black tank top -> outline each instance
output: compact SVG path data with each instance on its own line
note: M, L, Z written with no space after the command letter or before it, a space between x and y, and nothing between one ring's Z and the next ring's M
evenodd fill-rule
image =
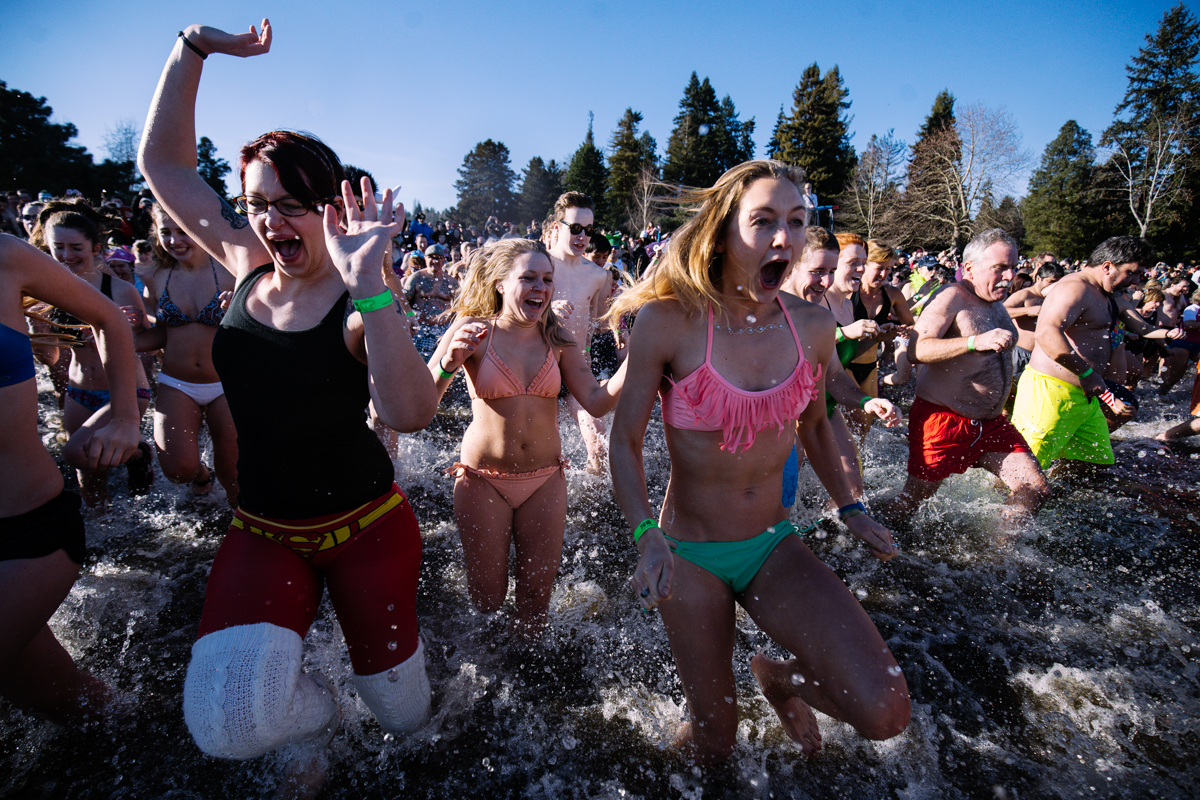
M257 280L273 271L272 263L254 269L238 286L213 341L213 357L237 431L239 452L238 463L239 505L249 512L274 519L305 519L348 511L385 493L394 480L394 468L386 450L365 420L369 394L367 367L350 354L343 339L344 313L349 294L344 292L317 326L303 331L281 331L256 322L246 311L246 298Z
M855 320L872 318L880 325L886 324L889 320L892 305L890 297L888 293L885 289L881 289L882 295L882 303L880 312L871 318L861 298L861 291L852 293L852 302L854 317Z

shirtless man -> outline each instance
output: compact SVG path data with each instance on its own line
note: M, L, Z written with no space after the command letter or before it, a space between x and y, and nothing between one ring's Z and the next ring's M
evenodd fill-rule
M442 322L439 318L449 307L454 293L459 288L457 279L444 271L447 250L441 245L429 245L425 251L426 268L414 272L403 281L402 288L405 298L417 315L418 328L413 337L417 350L427 360L436 348L441 336L449 326L449 321Z
M1037 278L1032 286L1014 293L1003 303L1017 328L1018 340L1015 351L1016 361L1014 381L1019 380L1020 376L1029 362L1035 344L1034 337L1039 312L1044 300L1046 288L1062 278L1064 273L1061 267L1051 260L1041 266L1037 272Z
M909 358L926 366L918 372L916 398L910 413L908 477L903 490L888 505L883 516L892 521L909 518L923 501L933 495L945 478L977 465L999 476L1011 490L1004 514L1005 528L1035 514L1049 495L1049 485L1022 437L1001 413L1011 389L1013 368L1009 350L1016 342L1016 329L1003 304L1018 261L1017 243L1001 229L987 229L973 238L964 249L962 280L944 288L929 302L910 334Z
M594 204L590 197L579 192L565 192L555 203L553 214L552 244L548 247L554 263L554 296L557 309L565 307L573 310L562 316L562 321L580 348L589 353L593 323L605 314L611 286L607 271L585 258L584 253L594 233ZM591 417L574 398L568 395L566 399L567 409L578 422L588 453L587 471L600 475L609 460L603 443L604 425L602 420Z
M1124 322L1140 334L1169 338L1177 332L1150 328L1129 312L1129 303L1116 295L1139 279L1143 266L1155 260L1152 246L1134 235L1107 238L1092 254L1086 267L1065 277L1046 298L1038 318L1033 355L1019 385L1013 412L1013 424L1020 430L1043 468L1056 459L1103 465L1114 463L1108 425L1099 403L1105 402L1117 417L1128 416L1130 411L1105 383L1103 375L1124 331Z

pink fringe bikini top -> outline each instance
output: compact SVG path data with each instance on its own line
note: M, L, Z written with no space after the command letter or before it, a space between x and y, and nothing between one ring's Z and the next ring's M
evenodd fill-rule
M679 381L671 380L672 388L661 395L662 413L665 422L678 430L723 431L721 449L733 452L753 446L757 432L769 426L778 427L780 436L787 423L796 420L816 394L815 385L821 374L820 364L810 373L796 329L785 307L784 314L798 350L798 363L789 377L773 388L757 392L740 389L722 377L712 365L713 325L713 310L710 305L708 313L707 349L704 364Z

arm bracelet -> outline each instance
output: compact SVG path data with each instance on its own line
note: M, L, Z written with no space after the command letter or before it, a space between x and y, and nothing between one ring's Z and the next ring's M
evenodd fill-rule
M839 520L844 522L848 518L857 514L866 514L866 507L859 501L849 504L838 509Z
M209 55L204 52L187 38L183 31L179 31L178 37L182 39L184 44L192 51L204 61Z
M445 371L442 365L442 363L439 359L438 366L438 373L440 379L452 379L457 372L457 368L453 371L449 372Z
M361 313L366 313L391 306L394 298L390 289L386 289L378 295L353 301L354 308Z
M1089 366L1087 370L1077 376L1080 380L1081 379L1085 378L1093 373L1093 368Z
M634 531L633 535L635 543L650 529L659 527L655 519L647 518L637 525Z

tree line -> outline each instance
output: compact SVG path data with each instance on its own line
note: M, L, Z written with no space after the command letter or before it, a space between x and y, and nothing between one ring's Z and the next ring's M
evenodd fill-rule
M835 225L901 246L960 247L978 230L1004 227L1026 248L1072 258L1085 258L1096 242L1110 235L1129 232L1149 238L1165 257L1195 260L1200 253L1200 216L1192 207L1200 192L1200 78L1200 26L1182 3L1167 11L1128 66L1128 88L1096 148L1089 133L1070 119L1046 148L1022 198L1018 184L1035 164L1010 113L978 103L960 106L948 88L939 93L910 146L892 131L871 136L860 153L851 144L851 100L837 66L823 72L815 62L803 71L787 110L781 105L765 155L804 168L821 204L837 205ZM755 156L755 119L742 121L730 96L719 99L709 80L691 73L662 158L652 135L639 129L643 114L628 107L610 137L606 153L597 146L591 119L583 142L565 165L535 155L518 175L511 169L508 147L490 139L476 145L459 168L458 206L445 212L467 224L481 225L489 215L504 220L542 220L562 190L584 191L597 202L597 219L606 226L634 232L655 223L677 223L657 200L678 186L710 186L727 168Z

